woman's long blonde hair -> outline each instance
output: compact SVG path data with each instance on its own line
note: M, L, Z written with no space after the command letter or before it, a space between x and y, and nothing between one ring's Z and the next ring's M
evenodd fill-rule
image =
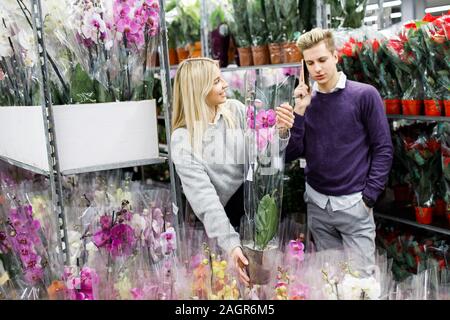
M179 64L174 82L173 99L172 132L177 129L183 127L187 129L190 135L191 145L196 152L200 151L203 134L208 125L211 112L211 108L206 104L206 97L212 89L214 80L214 72L218 66L214 60L207 58L195 58L185 60ZM218 106L217 112L221 112L228 128L235 128L235 120L230 110L224 104Z

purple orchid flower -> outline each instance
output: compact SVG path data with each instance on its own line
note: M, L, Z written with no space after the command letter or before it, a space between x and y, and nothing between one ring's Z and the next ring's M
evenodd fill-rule
M112 217L108 215L104 215L100 217L100 223L102 230L109 230L111 228L112 224Z
M304 244L299 240L290 240L288 247L288 253L290 257L291 258L295 260L300 262L304 260Z
M169 254L175 251L176 249L176 236L175 229L173 228L168 228L167 231L161 234L162 243L163 251L165 254Z
M248 106L247 109L247 126L251 129L255 129L255 119L254 108L252 106Z
M110 234L110 230L108 229L107 230L103 230L97 231L93 236L92 242L99 248L105 246L109 242L111 237Z
M65 282L66 287L69 298L73 300L95 300L94 292L99 283L99 278L95 270L87 267L83 267L80 271L80 275L78 276L74 275L70 267L66 267L64 271L63 279Z
M268 128L273 126L276 122L276 114L274 110L270 109L268 110L260 110L257 114L256 118L256 122L260 125L261 128Z
M31 285L34 285L43 279L44 270L41 264L42 259L37 250L42 247L42 242L39 235L41 228L40 224L38 220L33 219L33 209L31 205L25 205L15 208L11 208L9 212L9 217L11 232L8 234L7 239L11 248L19 257L23 267L25 281Z
M274 134L274 127L269 127L271 128L265 128L257 129L256 133L257 135L257 147L259 151L260 151L264 150L267 146L269 142L270 144L273 140Z
M134 234L134 230L127 224L116 224L111 230L111 242L108 246L111 253L114 257L121 256L127 256L131 255L136 239Z

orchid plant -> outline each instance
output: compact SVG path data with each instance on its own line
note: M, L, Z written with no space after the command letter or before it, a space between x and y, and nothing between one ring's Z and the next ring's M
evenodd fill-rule
M27 106L39 104L39 86L36 75L37 52L32 32L29 32L27 22L24 16L21 16L19 7L11 0L0 2L0 101L0 105L12 106L16 105L23 106ZM22 1L17 2L22 4Z
M42 2L44 33L50 70L50 87L52 94L53 104L84 103L138 100L151 98L153 94L153 82L154 76L150 67L156 62L157 35L159 31L159 4L157 0L84 0L80 1L66 0L47 0ZM36 80L37 52L31 25L32 18L28 2L24 0L6 0L0 6L0 88L3 93L0 97L0 105L39 105L39 86Z
M253 240L251 246L258 250L264 250L276 236L280 217L281 208L284 147L285 140L280 137L276 126L276 115L274 108L285 102L289 102L293 87L295 77L285 75L279 72L273 74L273 70L261 70L259 74L249 72L246 76L247 105L246 154L246 180L245 191L247 200L245 205L246 213L249 222L253 227L245 237Z
M132 219L133 214L126 208L127 204L124 202L121 210L117 213L113 213L112 216L108 215L104 215L100 217L100 230L94 233L93 240L94 244L99 248L105 248L108 253L113 257L126 257L132 254L136 243L136 239L133 228L128 224Z

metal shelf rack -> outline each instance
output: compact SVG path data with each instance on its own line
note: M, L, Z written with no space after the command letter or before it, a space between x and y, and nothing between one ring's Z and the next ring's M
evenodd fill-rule
M180 206L180 192L179 187L175 185L176 179L173 165L170 155L170 149L168 148L156 158L87 167L74 170L61 171L58 157L56 135L54 131L54 121L52 107L53 109L48 76L48 56L45 45L45 39L43 29L43 20L41 4L41 0L30 0L31 8L33 29L39 57L39 75L41 86L41 105L42 109L48 161L50 169L47 171L9 158L5 156L0 155L0 160L29 171L49 177L50 181L51 195L55 216L58 222L59 231L58 244L61 253L61 257L65 263L69 262L70 256L67 231L66 218L64 208L62 184L62 176L69 175L122 168L158 164L168 162L170 170L170 174L172 201L172 206L175 210ZM160 26L159 49L161 82L163 94L163 116L157 118L165 121L167 141L170 141L171 92L170 73L170 68L168 59L167 30L165 22L165 0L159 0L160 10Z

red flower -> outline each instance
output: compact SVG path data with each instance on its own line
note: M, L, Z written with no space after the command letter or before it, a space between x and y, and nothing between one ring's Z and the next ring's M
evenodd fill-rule
M375 38L372 42L372 48L375 53L378 52L380 45L379 41L376 39Z
M434 154L434 153L440 149L440 142L434 139L427 141L427 147L430 151L430 152Z
M357 46L359 50L361 50L363 46L363 42L359 41L357 43L356 41L356 46Z
M444 167L449 167L450 165L450 157L445 157L444 160Z
M398 55L401 55L404 50L404 46L403 42L397 39L390 39L388 42L388 46L392 48Z
M416 23L415 22L411 22L404 25L405 30L406 29L415 29L413 30L417 29Z
M353 56L353 51L352 46L348 43L346 43L341 50L341 53L346 56L350 56L349 57Z
M434 16L429 13L428 13L423 17L422 21L427 22L432 22L434 21L439 17L435 16Z

